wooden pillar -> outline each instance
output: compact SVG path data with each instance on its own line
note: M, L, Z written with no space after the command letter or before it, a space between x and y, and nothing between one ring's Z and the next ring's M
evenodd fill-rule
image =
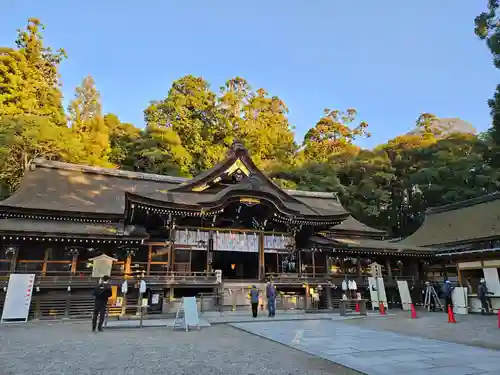
M77 268L77 264L79 251L75 249L75 250L72 251L72 257L71 270L71 274L74 275L76 274Z
M386 258L385 260L387 272L387 275L389 279L392 279L393 275L392 277L392 270L391 265L390 258Z
M173 243L171 243L171 249L169 257L169 264L171 272L175 272L175 247Z
M8 247L8 252L9 250L11 255L10 268L10 272L15 272L16 268L17 261L19 253L19 247L15 246L10 246L12 247Z
M152 255L152 246L153 245L149 244L148 249L147 266L146 273L148 277L150 274L151 267Z
M124 270L125 274L125 278L127 279L131 277L131 270L132 256L132 252L128 251L125 263L125 268Z
M192 249L190 249L189 252L189 268L188 272L191 273L192 269Z
M313 251L311 252L312 256L312 275L314 279L315 276L315 272L316 274L315 270L316 266L315 268L315 252Z
M44 262L42 266L42 276L44 276L46 275L47 267L47 263L49 256L49 252L52 250L48 248L46 248L44 254Z
M279 268L279 254L277 251L276 256L276 264L277 268L276 269L276 273L278 274L280 273Z
M357 259L356 263L356 277L359 278L361 277L362 270L361 269L361 259L359 256L355 258Z
M265 277L265 260L264 253L265 255L264 242L264 234L262 231L259 235L259 258L258 256L259 262L259 272L258 276L259 280L263 280Z

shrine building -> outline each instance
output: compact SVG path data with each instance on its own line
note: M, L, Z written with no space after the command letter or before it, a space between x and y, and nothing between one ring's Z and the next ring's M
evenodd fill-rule
M256 167L246 149L237 141L230 149L225 161L191 179L77 165L36 159L25 175L17 192L0 203L0 283L6 283L11 272L35 273L38 293L33 296L33 316L85 315L91 300L90 291L97 281L92 275L92 260L103 253L112 258L111 278L117 283L142 276L148 286L148 292L173 299L183 296L218 293L226 295L228 289L272 279L281 290L300 293L304 285L337 285L347 279L356 280L358 285L365 285L369 264L376 262L383 266L383 272L389 284L397 278L417 281L425 277L427 267L435 255L435 248L413 242L412 238L397 242L387 240L385 232L367 226L355 219L341 204L334 193L286 190L279 187ZM82 301L69 307L65 305L69 293L72 301ZM0 288L0 306L5 295ZM215 270L221 270L221 280L216 275Z

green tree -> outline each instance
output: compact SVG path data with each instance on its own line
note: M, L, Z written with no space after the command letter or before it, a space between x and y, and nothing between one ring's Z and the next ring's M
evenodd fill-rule
M478 37L485 41L492 55L494 64L498 68L500 68L500 0L487 0L487 11L482 13L475 18L475 32Z
M324 109L324 116L320 119L316 125L307 132L304 138L304 153L307 160L318 162L325 162L335 155L346 153L355 154L359 148L352 143L359 137L370 137L371 135L367 130L368 124L363 121L353 128L349 127L355 120L357 111L354 109L349 109L344 112L338 110Z
M110 162L119 167L125 169L132 169L135 163L134 156L135 148L141 136L141 130L135 127L133 124L121 122L119 118L114 114L106 114L104 117L104 123L109 133L109 140L111 149L109 158Z
M29 19L26 30L19 30L16 42L17 49L5 47L0 47L0 117L25 115L49 117L54 124L65 125L65 119L60 88L58 68L66 56L63 50L53 51L50 47L46 47L43 42L43 36L41 32L44 28L38 19Z
M151 124L146 128L144 136L136 140L135 147L135 158L134 169L140 171L151 173L184 176L191 176L192 159L190 154L184 147L180 138L172 127L163 127Z
M79 87L76 88L75 97L68 107L69 118L73 133L83 145L84 152L81 156L81 161L87 164L92 165L109 166L109 155L111 151L109 140L109 130L106 125L102 113L100 93L96 89L94 79L90 76L86 76Z
M71 162L76 162L75 155L78 155L81 145L76 139L72 137L68 128L54 124L49 117L39 116L23 115L13 117L5 116L0 119L0 164L2 167L0 170L0 182L8 186L12 192L16 189L23 174L30 166L35 158L42 158L50 160L61 160Z

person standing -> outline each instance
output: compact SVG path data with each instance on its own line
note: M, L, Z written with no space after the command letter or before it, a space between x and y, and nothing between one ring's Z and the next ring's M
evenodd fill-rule
M454 288L449 280L444 281L443 290L443 296L445 300L445 312L448 313L448 310L451 305L452 310L453 309L452 300L452 293Z
M252 314L253 318L256 318L257 316L259 301L259 291L255 285L252 285L252 287L250 291L251 306L252 310Z
M488 294L494 294L489 292L488 291L486 284L485 279L481 279L477 289L477 295L481 303L481 313L482 315L490 313L489 312L489 307Z
M106 313L106 308L109 297L111 297L112 293L111 286L109 282L109 276L104 275L100 281L99 285L94 289L93 294L95 298L93 314L92 323L92 331L96 332L96 326L99 332L103 332L102 328ZM99 321L97 325L98 316L99 317Z
M273 282L271 281L267 283L266 289L267 305L268 309L269 317L273 317L275 316L276 304L276 289Z

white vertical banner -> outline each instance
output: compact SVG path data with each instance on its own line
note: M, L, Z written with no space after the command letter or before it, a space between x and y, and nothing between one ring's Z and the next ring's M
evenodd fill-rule
M407 311L411 310L411 306L412 302L410 293L407 281L405 280L397 280L397 283L400 296L403 310L407 310Z
M2 313L1 322L3 323L7 321L27 321L28 319L29 312L34 284L35 276L34 274L11 274L9 280L7 292Z

